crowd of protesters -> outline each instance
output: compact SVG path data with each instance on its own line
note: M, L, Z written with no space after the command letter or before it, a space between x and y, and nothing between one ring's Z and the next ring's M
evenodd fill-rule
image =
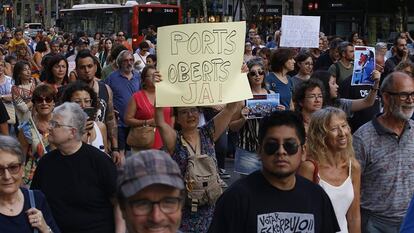
M414 232L413 222L414 166L414 54L410 54L414 41L409 33L400 33L390 48L382 41L375 45L375 70L369 75L373 85L351 85L354 63L354 46L367 45L355 32L349 38L329 37L320 32L319 48L279 48L281 32L277 31L269 38L262 38L254 28L247 29L242 71L246 72L252 93L256 95L279 95L279 103L274 111L261 119L248 117L250 111L243 101L218 106L200 107L173 107L156 108L155 83L163 80L157 68L156 45L156 28L151 24L146 37L134 52L123 31L107 35L97 33L91 37L81 32L74 34L57 32L53 27L30 38L20 28L0 33L0 134L10 136L0 136L0 232L40 232L107 233L181 232L208 233L279 232L362 233L383 233ZM235 172L241 174L241 178L229 187L225 182L230 176L225 170L224 158L229 155L234 156ZM194 178L197 171L209 180L199 181Z

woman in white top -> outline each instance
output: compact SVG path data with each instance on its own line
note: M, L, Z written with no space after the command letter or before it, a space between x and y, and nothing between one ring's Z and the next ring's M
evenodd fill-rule
M73 102L78 103L88 116L88 120L86 125L85 132L82 139L83 142L91 145L99 149L104 152L108 152L109 147L107 140L107 132L106 127L103 123L96 120L96 112L98 108L99 101L96 92L90 87L86 84L82 82L77 81L68 85L62 96L61 102Z
M356 158L352 144L352 137L350 128L347 122L347 118L345 112L340 109L332 107L327 107L312 114L307 137L307 153L308 159L300 165L299 174L320 185L329 196L333 205L337 219L341 229L340 233L361 233L360 204L360 182L361 168Z

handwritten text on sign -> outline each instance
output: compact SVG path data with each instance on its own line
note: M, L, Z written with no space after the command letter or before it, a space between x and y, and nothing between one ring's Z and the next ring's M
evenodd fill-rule
M281 31L282 29L280 45L282 47L295 47L318 48L319 46L320 16L300 16L282 15L282 24Z
M235 23L194 24L171 26L159 28L157 40L158 44L157 52L158 62L158 67L165 80L157 84L156 92L157 106L196 106L220 104L236 101L248 98L251 94L247 80L240 78L240 71L243 56L245 24L244 22L239 22ZM231 93L230 88L238 88L239 93Z

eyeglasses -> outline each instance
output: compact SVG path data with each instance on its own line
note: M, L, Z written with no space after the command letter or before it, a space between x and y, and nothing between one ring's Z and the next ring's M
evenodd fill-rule
M323 95L322 94L318 95L314 94L310 94L312 95L305 96L305 98L310 99L314 99L315 100L319 99L323 99Z
M190 113L193 114L199 113L199 112L198 108L190 108L188 109L183 109L178 111L179 114L184 115L189 115Z
M18 163L19 164L12 164L6 167L0 167L0 176L3 176L4 175L6 170L11 174L14 175L18 173L20 171L22 164Z
M255 71L253 70L249 72L249 76L253 76L258 75L256 76L263 75L266 73L262 70Z
M294 155L298 152L299 148L299 144L295 141L287 141L282 144L280 144L277 142L268 142L264 144L264 151L266 155L273 155L279 150L280 146L283 146L284 150L286 151L288 155Z
M45 103L50 103L55 100L54 99L53 97L34 97L33 100L34 103L42 103L47 102Z
M73 126L69 125L61 124L53 120L52 120L50 121L49 122L49 126L53 128L58 128L65 127L74 128Z
M386 93L387 93L392 96L398 96L401 101L405 101L409 98L414 99L414 92L409 93L407 92L401 92L395 93L397 92L391 92L387 91Z
M153 211L154 205L154 204L158 204L161 211L165 214L171 214L177 212L180 207L182 202L182 198L178 197L167 197L159 201L153 202L155 201L145 200L138 200L129 202L129 204L131 208L133 214L137 216L144 216L149 214Z

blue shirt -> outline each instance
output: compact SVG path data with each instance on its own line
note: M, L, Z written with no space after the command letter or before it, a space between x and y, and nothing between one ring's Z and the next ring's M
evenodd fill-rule
M279 80L273 72L269 72L265 79L266 86L268 90L271 90L275 92L280 94L280 105L281 105L285 106L286 110L290 110L290 104L292 99L293 87L293 83L290 77L288 75L288 83L286 84Z
M113 94L113 101L114 109L119 112L118 126L122 127L126 127L124 120L124 116L128 103L130 99L136 91L140 90L140 74L134 71L133 76L130 80L122 75L118 69L109 75L104 81L112 90Z
M414 195L411 201L410 205L408 209L407 214L405 217L405 219L401 227L400 233L410 233L414 232Z

